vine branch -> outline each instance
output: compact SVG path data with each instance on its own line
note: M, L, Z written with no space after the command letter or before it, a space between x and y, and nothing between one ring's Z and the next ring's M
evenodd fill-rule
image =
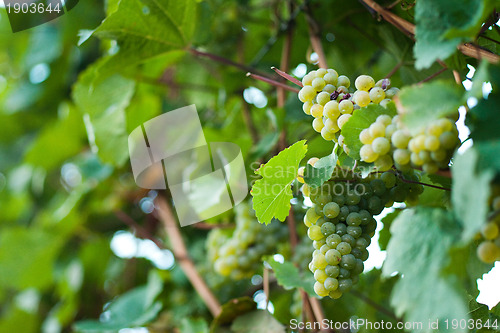
M169 205L164 197L159 197L155 200L155 204L158 218L162 223L166 232L172 247L172 253L185 259L178 263L193 286L208 308L211 313L214 317L218 316L221 312L221 306L219 302L197 270L191 258L190 258L181 234L180 229Z

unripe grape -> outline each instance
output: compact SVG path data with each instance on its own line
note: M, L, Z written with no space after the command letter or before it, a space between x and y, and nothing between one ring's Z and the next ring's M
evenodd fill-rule
M326 275L325 271L321 269L317 269L314 273L314 276L315 280L321 283L323 283L328 276Z
M339 104L339 110L341 114L351 114L353 111L353 104L351 101L347 100L342 100Z
M480 260L484 262L489 264L494 262L499 259L500 253L500 248L496 246L497 245L490 241L484 241L478 246L477 251L477 255Z
M371 101L370 98L369 93L366 91L361 91L361 90L356 92L353 98L354 102L361 107L367 106L370 102Z
M337 289L338 290L331 291L329 292L329 296L333 299L338 299L342 296L342 292L341 292Z
M356 89L368 92L369 90L375 86L375 82L373 78L371 76L365 75L361 75L357 77L355 81L355 85Z
M317 101L320 105L324 106L326 103L330 101L330 93L323 91L317 95Z
M336 120L340 115L339 107L339 103L336 101L333 100L326 103L323 109L323 114L324 116L333 120L335 119Z
M334 140L336 131L332 131L327 128L326 126L322 128L320 133L324 140L329 141L330 141Z
M330 277L329 277L325 279L324 284L325 289L331 292L331 291L335 291L338 287L338 280L334 278Z
M383 89L379 87L373 87L369 92L369 96L372 102L377 104L381 102L381 101L385 99L385 93Z
M325 87L326 83L324 79L320 77L316 77L312 82L311 84L313 89L316 91L320 91Z
M313 107L313 103L310 101L306 101L303 105L303 109L304 113L308 114L306 115L311 115L311 110L310 112L312 105Z
M300 167L298 170L297 179L300 183L304 183L304 177L303 179L305 168L306 167Z
M435 151L433 151L431 152L431 156L432 160L439 162L444 161L447 155L445 150L443 149L439 149Z
M312 99L316 96L316 92L313 87L306 85L299 91L298 96L300 101L304 103L308 101L312 101Z
M351 251L351 245L345 242L341 242L337 247L337 251L341 253L343 255L349 254Z
M399 91L399 89L395 87L393 87L391 88L386 90L385 93L387 98L392 99Z
M342 114L338 119L337 123L339 128L340 128L341 130L344 125L349 119L352 115L350 114Z
M392 100L387 98L383 100L378 104L381 106L385 108L387 108L388 103L392 102L390 101Z
M308 237L312 240L318 240L322 238L323 238L323 234L321 232L321 227L314 225L308 228Z
M375 122L370 125L369 130L370 133L373 138L386 136L385 135L385 126L381 123Z
M364 145L368 145L372 143L373 141L374 140L369 131L369 129L363 129L360 133L359 138L362 144L363 143Z
M388 115L387 115L384 114L377 117L376 122L381 123L385 126L387 126L391 124L392 122L392 118Z
M406 134L403 130L398 130L392 134L391 139L393 145L397 148L402 149L406 149L408 145L409 139L410 141L410 136Z
M315 131L319 133L320 133L324 126L324 124L322 118L315 118L312 123L312 126Z
M329 202L324 206L323 211L326 217L330 218L334 218L338 216L340 211L340 208L338 204L334 202Z
M329 73L325 74L323 78L327 84L336 85L337 85L338 81L338 76L337 72L327 72Z
M314 290L318 296L323 297L328 296L329 292L324 286L323 283L317 282L315 282L314 286Z
M319 104L313 104L310 110L311 115L316 118L321 117L322 117L323 113L323 106Z
M334 85L330 84L326 84L324 88L323 87L323 92L327 92L330 96L334 91L335 93L336 87Z
M378 157L378 154L374 152L371 145L363 145L360 150L360 156L362 160L368 163L374 162Z
M313 262L316 268L320 269L324 269L327 265L327 263L325 257L326 256L321 253L318 253L314 256L313 261Z
M378 171L387 171L391 169L393 165L393 161L390 155L382 155L384 156L380 156L375 162L375 167L376 167Z
M439 139L436 136L432 135L428 135L427 137L426 135L424 146L425 144L425 149L429 150L430 151L437 151L435 150L439 149L440 143Z
M448 131L449 132L444 132L444 133L440 135L439 140L443 148L448 149L453 149L457 145L458 141L457 137L453 133Z
M499 228L497 224L493 222L488 222L487 224L483 225L483 227L481 229L481 233L483 237L487 240L492 240L496 238L499 234Z
M304 184L301 189L302 192L305 197L309 197L310 196L310 192L311 190L309 186L310 185Z
M312 71L308 73L302 78L302 82L303 86L311 85L314 78L316 78L315 71Z
M378 137L373 140L373 141L371 145L372 149L375 153L380 155L384 155L388 153L391 147L389 140L388 140L384 137Z
M412 154L411 152L411 157L410 159L412 164L414 164L416 166L422 166L424 163L421 158L420 158L418 153L413 152Z
M342 75L338 77L337 86L344 86L345 88L349 88L350 84L350 81L348 77L343 75Z
M318 68L320 69L316 70L316 77L322 77L328 73L328 70L324 68Z

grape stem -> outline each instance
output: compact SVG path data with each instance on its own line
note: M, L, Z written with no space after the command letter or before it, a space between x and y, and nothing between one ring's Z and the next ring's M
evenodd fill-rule
M297 79L293 77L287 73L273 66L273 67L270 68L276 72L276 73L284 78L289 81L301 87L303 87L303 84Z
M274 86L283 88L293 92L298 93L299 89L291 87L285 84L263 76L256 74L248 72L246 76L257 80L265 82Z
M401 180L402 181L406 183L418 184L442 190L451 191L451 189L449 188L439 186L430 184L417 181L414 181L406 179L401 175L398 174L398 176Z

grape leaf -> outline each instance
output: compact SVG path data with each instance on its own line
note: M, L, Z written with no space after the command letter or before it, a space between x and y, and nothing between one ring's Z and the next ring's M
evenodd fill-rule
M463 154L456 153L452 167L453 178L452 189L452 198L453 208L455 212L462 224L463 228L462 240L466 242L470 241L480 229L482 225L486 222L489 209L488 204L490 193L490 182L495 174L489 170L477 171L478 154L475 148L471 148Z
M421 128L426 126L438 119L452 113L457 112L458 107L464 103L463 91L456 85L452 85L445 81L435 81L431 82L402 88L398 95L401 106L399 110L401 114L401 119L403 123L409 130L412 134L416 134Z
M399 317L405 315L405 321L426 323L430 320L443 320L453 318L457 319L468 318L467 312L466 301L452 276L443 274L443 270L449 262L448 252L459 238L459 231L456 227L456 222L452 214L441 208L420 208L416 209L406 209L392 222L391 230L392 236L387 248L387 258L383 267L383 276L390 277L396 271L402 276L395 286L391 295L391 304ZM431 332L432 330L424 326L424 332ZM452 332L466 332L466 330L457 329Z
M106 75L118 72L129 66L138 64L159 55L184 48L188 46L195 30L197 19L197 2L193 0L180 1L170 0L157 1L153 0L124 0L119 3L117 10L109 15L93 33L100 38L116 40L119 46L119 50L100 64L99 71L102 75ZM85 38L79 42L85 42Z
M253 207L260 223L269 224L274 217L283 222L288 215L291 206L290 201L293 197L291 189L291 184L296 178L300 162L304 157L307 151L306 141L302 140L287 148L272 158L265 164L254 172L263 177L255 182L250 193L253 197Z
M163 282L156 272L150 273L147 285L135 288L125 293L114 300L106 311L108 312L107 320L85 320L77 322L74 326L78 332L92 332L117 331L123 328L127 328L142 325L149 322L154 319L162 308L162 304L158 301L155 302L156 297L160 294L163 289Z
M394 210L394 211L389 213L381 219L382 224L383 222L383 227L380 232L378 242L379 246L382 251L386 251L388 243L391 237L390 229L392 224L395 219L400 213L403 210L399 209Z
M107 163L111 163L118 166L122 165L128 157L128 144L127 137L125 108L128 106L134 92L135 86L134 81L126 79L119 75L108 76L107 78L96 81L94 79L99 75L96 73L97 65L94 65L86 70L79 78L73 89L72 95L74 101L83 115L90 145L97 153L103 162Z
M274 333L285 333L285 329L283 325L276 320L268 311L264 310L257 310L245 314L235 319L231 327L232 332L237 333L259 333L263 332Z
M344 137L344 142L348 149L348 155L356 160L360 159L359 151L363 145L359 139L359 135L362 130L368 128L376 119L380 115L386 114L392 116L396 115L397 112L394 103L389 103L386 108L383 107L377 104L371 104L354 111L353 114L344 125L341 132Z
M270 265L274 272L278 283L280 285L286 289L301 288L305 290L309 295L313 296L317 296L313 289L314 281L312 274L307 274L307 271L301 274L298 269L290 262L280 263L276 261L271 257L269 257L264 260Z
M473 39L481 25L485 16L492 12L494 4L490 1L476 0L457 1L453 0L420 0L416 2L415 10L416 34L416 43L414 49L414 54L416 59L415 68L420 69L429 67L438 59L444 60L456 51L456 48L460 42Z
M181 320L180 331L182 333L208 333L209 331L208 325L204 319L200 318L195 319L191 318L184 318Z
M329 180L336 166L337 160L337 156L333 153L320 159L316 162L314 166L307 164L305 170L304 175L304 179L305 183L313 187L319 187L325 182Z

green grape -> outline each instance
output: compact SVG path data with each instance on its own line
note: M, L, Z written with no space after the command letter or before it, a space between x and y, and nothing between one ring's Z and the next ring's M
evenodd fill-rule
M335 85L330 84L326 84L324 88L323 87L323 92L327 92L330 95L335 92L336 88Z
M371 76L365 75L361 75L357 77L355 81L355 85L356 89L367 92L372 88L375 86L375 82L373 78Z
M353 104L351 101L347 100L342 100L338 105L340 113L343 114L351 114L353 111Z
M338 130L337 131L333 131L328 128L326 126L322 128L320 134L321 132L321 136L327 141L331 141L335 139L335 134Z
M316 92L314 88L308 85L304 85L303 89L302 87L298 94L299 100L304 103L308 101L312 101L312 99L316 96Z
M333 100L331 100L324 105L323 111L323 115L328 118L334 120L336 120L340 115L339 104L337 101Z
M367 248L368 247L370 243L369 242L366 238L361 237L357 239L356 238L356 243L355 248L362 250Z
M387 155L382 155L384 156L380 156L375 162L375 166L378 171L386 171L390 170L393 164L393 160L392 160L391 156Z
M340 223L336 225L336 234L339 234L337 235L342 236L346 234L347 232L347 226L345 224L341 223Z
M356 263L356 258L351 254L346 254L341 257L340 263L340 267L348 270L352 270L355 267Z
M323 120L320 118L315 118L312 123L313 128L316 132L320 133L324 126Z
M347 226L347 234L353 237L354 238L359 238L362 233L362 228L358 226Z
M328 276L327 275L323 269L318 269L314 272L314 276L315 280L321 283L323 283Z
M339 274L338 278L341 279L345 279L350 277L351 275L351 271L347 269L343 268L339 266L340 267Z
M320 77L316 77L312 82L311 84L312 88L316 91L320 91L325 87L326 83L324 79Z
M314 117L317 118L322 117L323 113L323 111L324 107L320 104L313 104L310 110L310 114Z
M314 285L314 290L318 296L323 297L328 296L329 292L324 286L322 283L318 282L317 281Z
M335 72L327 72L329 73L325 74L323 78L327 84L336 85L337 85L338 79L338 74Z
M318 240L322 238L323 238L323 234L321 232L321 227L314 225L308 228L308 237L312 240Z
M393 154L394 162L400 165L405 165L409 163L410 163L411 155L411 154L408 150L404 149L396 149Z
M338 216L340 212L340 208L338 203L334 202L329 202L324 206L323 211L324 215L329 218L334 218Z
M329 293L329 297L331 297L333 299L338 299L342 296L342 292L341 292L337 289L338 290L330 291Z
M369 130L370 134L373 138L382 137L386 136L385 135L385 125L376 121L369 126Z
M318 103L323 106L328 102L330 101L330 94L327 92L323 91L319 93L316 98Z
M386 95L387 98L392 99L399 91L399 89L395 87L388 89L385 91Z
M342 255L341 254L338 250L334 249L331 249L326 252L325 257L327 264L332 266L337 265L340 263Z
M335 291L338 287L338 280L335 278L329 277L325 279L324 284L325 289L331 292L331 291Z
M427 137L426 135L424 146L425 144L425 149L429 150L430 151L436 151L440 146L440 142L438 138L436 136L432 135L428 135Z
M366 105L370 104L370 96L368 92L367 91L357 90L353 97L354 102L361 107L368 106Z
M342 242L337 245L337 249L342 255L349 254L351 250L351 245L346 242ZM347 227L346 228L347 230Z
M406 134L403 130L397 130L392 134L391 139L393 145L397 148L402 149L406 149L408 145L410 138L410 136Z
M330 234L326 239L326 243L329 247L334 248L336 248L338 244L342 241L341 238L341 236L337 234Z
M346 88L349 88L350 84L350 81L348 77L343 75L342 75L338 77L337 85L338 87L342 86Z
M354 191L349 191L346 196L345 201L346 204L349 205L356 205L360 202L361 198L361 196L357 193Z
M391 172L384 172L380 177L380 178L385 184L386 188L391 189L389 188L393 188L396 184L397 179L395 174Z
M454 149L458 142L458 140L457 136L453 133L448 131L449 132L444 132L444 133L440 135L439 140L443 148L450 150L450 149Z
M354 237L348 234L343 234L345 235L341 236L342 242L348 243L351 247L352 248L354 246L356 241ZM345 227L348 228L349 228L349 226Z
M353 283L352 279L348 278L344 279L339 279L339 281L338 290L343 293L350 291L352 289Z
M369 129L363 129L360 133L359 138L362 144L363 143L364 145L368 145L372 143L374 139L371 135L369 131Z
M340 267L337 265L328 265L327 267L326 265L325 271L328 276L334 278L338 277L340 272Z
M384 137L378 137L373 140L372 145L372 149L375 153L380 155L384 155L388 153L391 147L389 140L388 140Z
M314 104L310 101L306 101L303 105L303 109L304 113L308 114L306 115L311 115L311 108L313 105Z
M334 224L330 222L325 222L321 227L321 231L324 236L328 236L334 233L336 228Z
M342 114L338 119L337 123L339 128L340 128L341 130L344 125L349 119L352 115L350 114Z
M361 218L362 220L361 214L360 214L356 212L353 212L349 214L346 220L347 224L350 226L359 226L361 223Z
M322 253L317 253L317 254L313 256L313 262L315 267L319 269L324 269L327 265L326 258L325 260L325 255L321 254Z
M368 163L374 162L378 157L378 154L374 152L371 145L363 145L360 150L360 156L362 160Z
M385 93L383 89L379 87L373 87L369 92L369 94L370 100L377 104L381 102L381 101L385 99Z
M316 70L316 77L324 77L328 72L328 70L324 68L318 68L320 69Z
M388 115L387 115L384 114L377 117L376 122L383 124L384 126L388 126L391 125L392 121L392 118Z
M477 255L480 260L484 262L489 264L494 262L499 259L500 255L500 249L494 242L488 241L484 241L478 246L477 251Z
M308 73L303 77L302 82L303 86L310 86L312 84L312 80L316 77L316 72L314 71L312 71Z

